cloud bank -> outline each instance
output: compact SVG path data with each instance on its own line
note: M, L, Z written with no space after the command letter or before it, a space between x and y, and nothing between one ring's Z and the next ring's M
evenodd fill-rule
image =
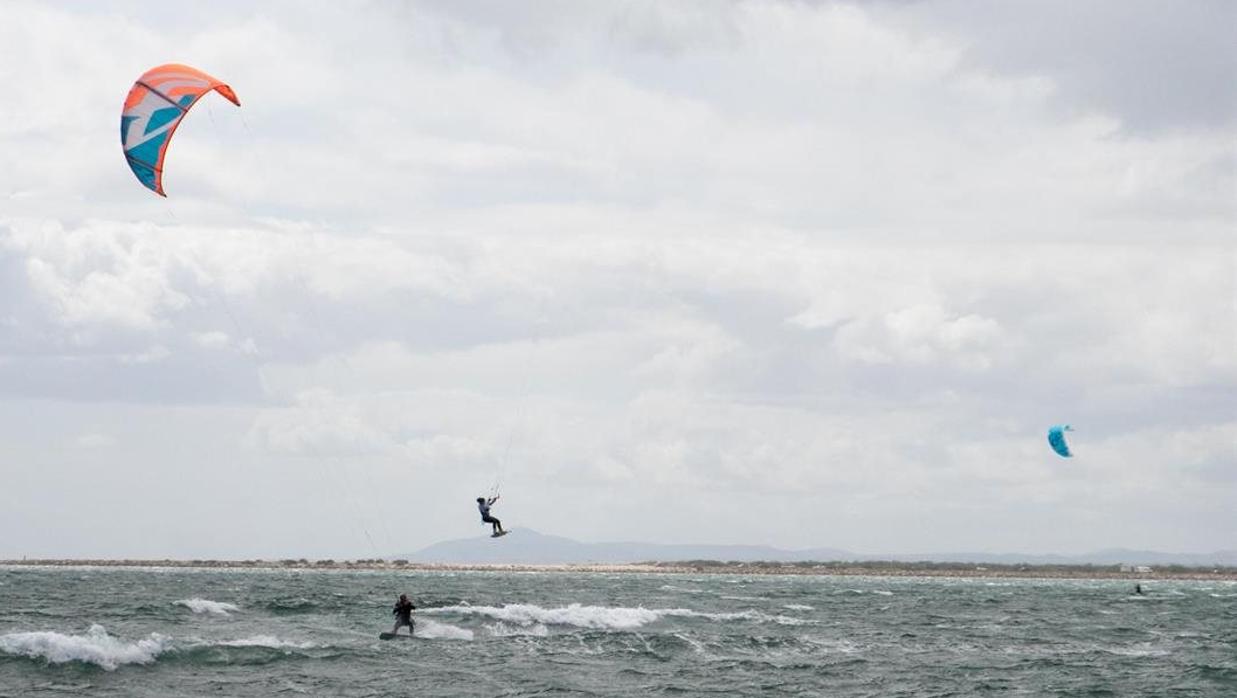
M1207 86L1232 74L1235 50L1213 36L1226 4L1165 5L1100 2L1067 23L1068 7L1005 5L961 18L955 4L545 3L517 12L487 3L180 9L12 3L0 28L0 150L0 467L11 485L0 492L1 555L374 556L476 531L470 499L499 483L506 521L593 539L764 543L912 552L945 548L1068 552L1110 546L1196 550L1225 547L1237 532L1237 254L1233 104ZM135 184L114 141L119 101L136 74L168 59L197 65L232 84L244 107L208 97L189 114L169 150L164 201ZM1073 422L1078 458L1063 462L1046 449L1043 431L1054 422ZM1151 77L1125 28L1138 27L1158 61Z

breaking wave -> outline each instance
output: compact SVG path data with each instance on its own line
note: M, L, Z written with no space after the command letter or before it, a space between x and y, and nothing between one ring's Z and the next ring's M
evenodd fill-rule
M461 605L426 609L423 614L454 614L479 616L518 626L568 626L591 629L616 630L633 630L668 617L697 618L719 621L739 621L772 622L784 625L800 625L813 622L785 616L773 616L753 610L728 613L706 613L683 608L669 609L648 609L641 607L617 607L587 606L576 603L564 607L546 608L530 604L509 604L501 607Z
M0 653L44 661L49 664L60 664L78 662L95 665L109 671L131 664L147 665L167 659L199 657L213 648L227 648L235 650L304 650L322 647L314 643L285 640L271 635L258 635L230 640L205 640L198 638L190 638L174 641L172 637L153 632L143 639L127 640L110 635L102 625L94 624L83 634L77 635L46 631L25 632L0 635ZM471 631L453 629L466 634L471 638Z
M424 618L418 618L416 622L415 636L423 638L436 639L473 640L474 636L473 631Z
M240 610L239 606L229 603L196 598L184 599L173 602L176 605L186 607L196 614L208 613L212 615L227 616L232 612L236 612Z
M479 616L521 626L542 625L560 625L599 629L633 629L656 621L665 615L665 611L639 608L584 606L580 604L572 604L566 607L546 608L530 604L510 604L502 607L486 606L457 606L428 609L425 613L446 613Z
M83 635L70 635L49 631L12 633L0 636L0 651L8 654L44 660L49 663L58 664L77 661L96 665L110 672L125 664L150 664L162 653L170 649L170 638L157 633L152 633L144 639L128 641L109 635L103 626L95 624Z

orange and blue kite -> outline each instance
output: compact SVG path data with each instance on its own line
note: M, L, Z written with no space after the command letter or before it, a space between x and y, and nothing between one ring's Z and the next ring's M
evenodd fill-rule
M125 100L121 121L121 142L127 161L134 174L143 185L162 196L166 196L162 187L162 176L165 153L173 133L190 108L206 93L214 90L239 107L240 103L230 86L199 70L182 64L166 64L147 70L134 84Z

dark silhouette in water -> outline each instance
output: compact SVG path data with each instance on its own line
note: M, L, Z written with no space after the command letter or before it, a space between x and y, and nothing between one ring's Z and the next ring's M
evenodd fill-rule
M408 599L405 594L401 594L397 603L391 613L397 617L394 627L391 633L393 635L397 634L400 628L406 626L409 630L409 635L413 635L413 622L411 618L411 614L415 607Z
M1135 590L1134 594L1139 595L1144 595L1144 593L1142 589L1141 584L1137 583L1136 582Z

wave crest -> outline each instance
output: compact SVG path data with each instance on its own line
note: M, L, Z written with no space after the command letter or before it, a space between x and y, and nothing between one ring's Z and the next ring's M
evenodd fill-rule
M523 627L539 625L548 626L552 625L607 630L633 630L667 617L698 618L717 621L739 621L770 622L786 625L800 625L814 622L785 616L775 616L752 610L724 613L710 613L681 608L671 609L649 609L641 607L614 607L590 606L574 603L565 607L545 608L530 604L510 604L502 607L462 605L427 609L422 613L435 614L458 614L479 616Z
M421 618L416 621L415 636L423 638L438 639L473 640L474 636L473 631L428 619Z
M530 604L510 604L502 607L486 606L458 606L427 609L427 613L451 613L480 616L520 626L543 625L562 625L598 629L634 629L662 618L664 611L639 608L584 606L577 603L566 607L546 608Z
M196 614L208 613L214 615L227 616L232 612L240 611L239 607L230 603L214 601L195 597L190 599L184 599L173 602L174 605L186 607Z
M68 635L51 631L11 633L0 636L0 651L13 655L24 656L57 664L77 661L94 664L110 672L124 664L149 664L154 662L157 656L170 648L170 638L153 632L146 638L130 642L109 635L103 626L95 624L83 635Z

